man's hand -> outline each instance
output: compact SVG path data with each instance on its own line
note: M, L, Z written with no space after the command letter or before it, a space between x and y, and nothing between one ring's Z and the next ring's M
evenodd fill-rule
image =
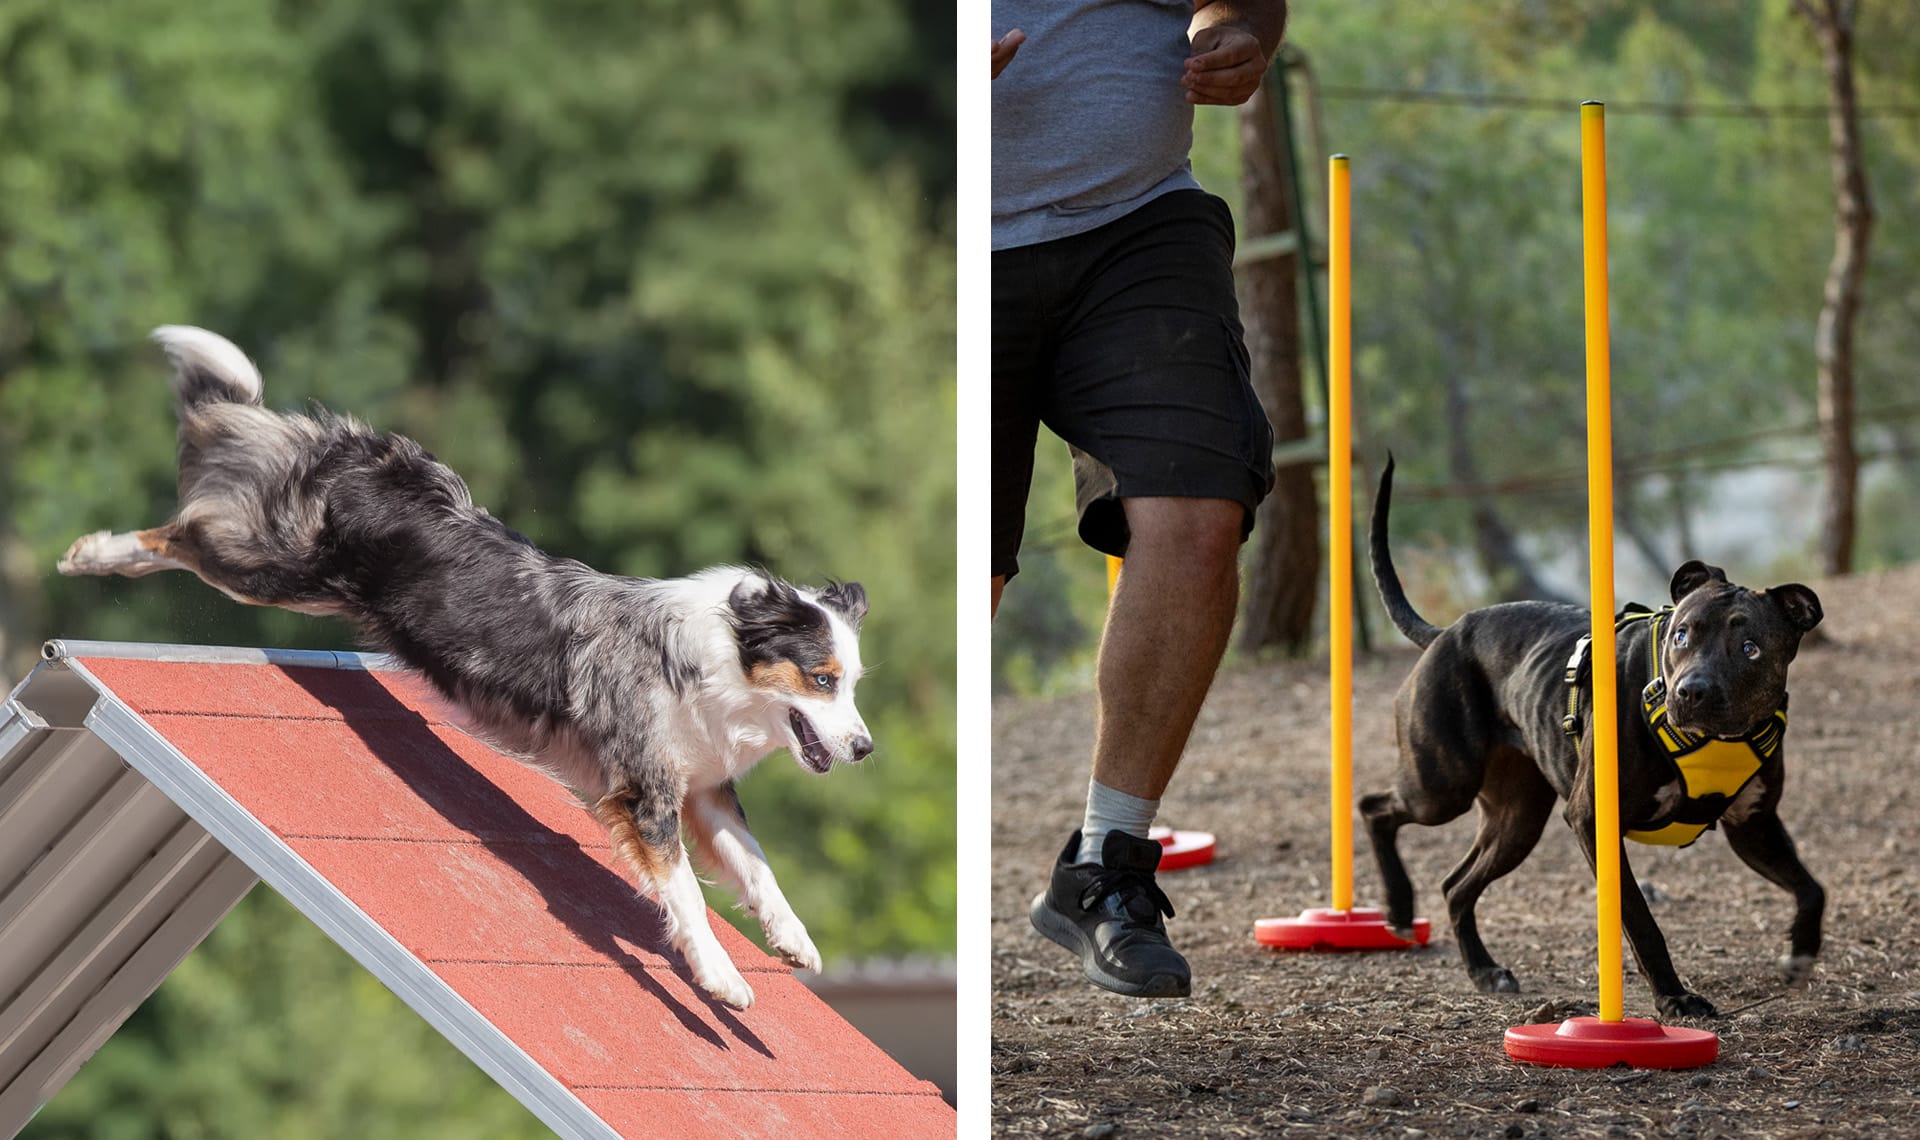
M1240 105L1253 96L1268 65L1268 61L1259 41L1251 32L1231 24L1222 23L1198 29L1191 36L1191 51L1182 81L1188 102L1196 104Z
M1011 30L999 39L992 41L992 78L997 79L999 75L1013 58L1020 45L1025 42L1026 37L1022 31L1016 28Z

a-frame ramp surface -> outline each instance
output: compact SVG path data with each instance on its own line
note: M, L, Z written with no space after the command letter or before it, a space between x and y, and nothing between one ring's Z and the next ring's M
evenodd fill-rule
M362 655L51 643L47 662L16 690L0 723L0 824L11 808L46 819L63 796L72 819L37 861L18 851L11 867L0 832L0 994L15 994L0 1010L0 1128L14 1130L75 1071L245 892L257 872L561 1136L952 1136L956 1119L934 1085L915 1079L725 921L708 918L756 993L753 1008L738 1012L704 999L665 942L660 912L626 880L604 833L560 786L459 731L423 680ZM44 865L83 866L76 849L107 846L128 805L145 805L148 831L116 870L82 874ZM86 757L124 760L126 778L82 773ZM122 808L87 806L117 795Z

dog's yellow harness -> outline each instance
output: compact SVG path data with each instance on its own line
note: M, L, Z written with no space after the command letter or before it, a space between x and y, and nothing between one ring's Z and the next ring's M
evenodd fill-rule
M1642 715L1678 773L1685 794L1675 808L1643 828L1627 831L1627 838L1647 844L1687 847L1711 828L1767 760L1778 753L1787 725L1787 702L1784 693L1779 708L1743 737L1729 739L1685 732L1670 724L1667 717L1667 691L1661 655L1661 624L1673 613L1670 607L1656 613L1632 605L1616 621L1616 630L1623 630L1636 621L1650 621L1651 678L1641 691ZM1590 637L1581 637L1567 665L1568 712L1561 725L1569 735L1577 738L1581 730L1579 714L1580 680L1590 669Z

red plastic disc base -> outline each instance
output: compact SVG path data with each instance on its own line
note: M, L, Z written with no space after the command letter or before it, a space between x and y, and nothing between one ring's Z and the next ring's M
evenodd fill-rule
M1158 869L1163 871L1176 870L1210 863L1214 859L1216 843L1214 834L1194 831L1177 831L1162 827L1152 827L1149 832L1149 838L1160 844L1162 851Z
M1319 908L1306 910L1297 918L1263 919L1255 923L1254 936L1259 943L1277 948L1303 950L1361 950L1404 949L1428 943L1431 933L1430 921L1422 918L1415 918L1413 941L1408 941L1395 934L1385 922L1383 912L1375 908L1355 907L1346 911Z
M1576 1068L1604 1068L1622 1064L1641 1069L1681 1069L1705 1066L1718 1058L1719 1037L1710 1031L1663 1026L1647 1018L1628 1018L1611 1022L1592 1017L1573 1017L1563 1022L1518 1026L1505 1032L1505 1051L1513 1060L1536 1065Z

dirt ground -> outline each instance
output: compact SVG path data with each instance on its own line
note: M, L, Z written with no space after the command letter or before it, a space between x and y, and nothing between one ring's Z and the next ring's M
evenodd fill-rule
M1809 984L1789 990L1773 974L1791 914L1790 898L1742 866L1715 832L1689 850L1628 845L1634 876L1657 887L1654 908L1683 979L1719 1006L1720 1059L1697 1071L1564 1070L1517 1065L1505 1057L1501 1037L1508 1026L1596 1012L1594 889L1572 836L1557 817L1532 858L1483 897L1478 914L1490 951L1520 977L1522 995L1481 995L1471 987L1446 924L1437 884L1471 842L1472 820L1401 832L1422 915L1435 921L1432 945L1416 951L1348 955L1271 952L1251 939L1253 920L1328 905L1327 686L1324 661L1241 667L1219 678L1162 812L1162 823L1219 835L1217 862L1160 876L1179 914L1169 928L1194 967L1194 996L1173 1001L1132 1000L1092 988L1075 960L1031 931L1025 912L1083 807L1092 697L999 704L993 728L993 1118L996 1134L1027 1136L1920 1136L1920 800L1914 789L1920 704L1920 567L1814 585L1826 607L1825 636L1794 663L1785 819L1808 865L1828 890L1825 949ZM1355 678L1355 790L1385 788L1393 757L1392 696L1415 654L1389 629L1392 650L1362 662ZM1377 903L1378 880L1364 836L1355 837L1356 903ZM1653 1016L1651 996L1627 955L1626 1015Z

